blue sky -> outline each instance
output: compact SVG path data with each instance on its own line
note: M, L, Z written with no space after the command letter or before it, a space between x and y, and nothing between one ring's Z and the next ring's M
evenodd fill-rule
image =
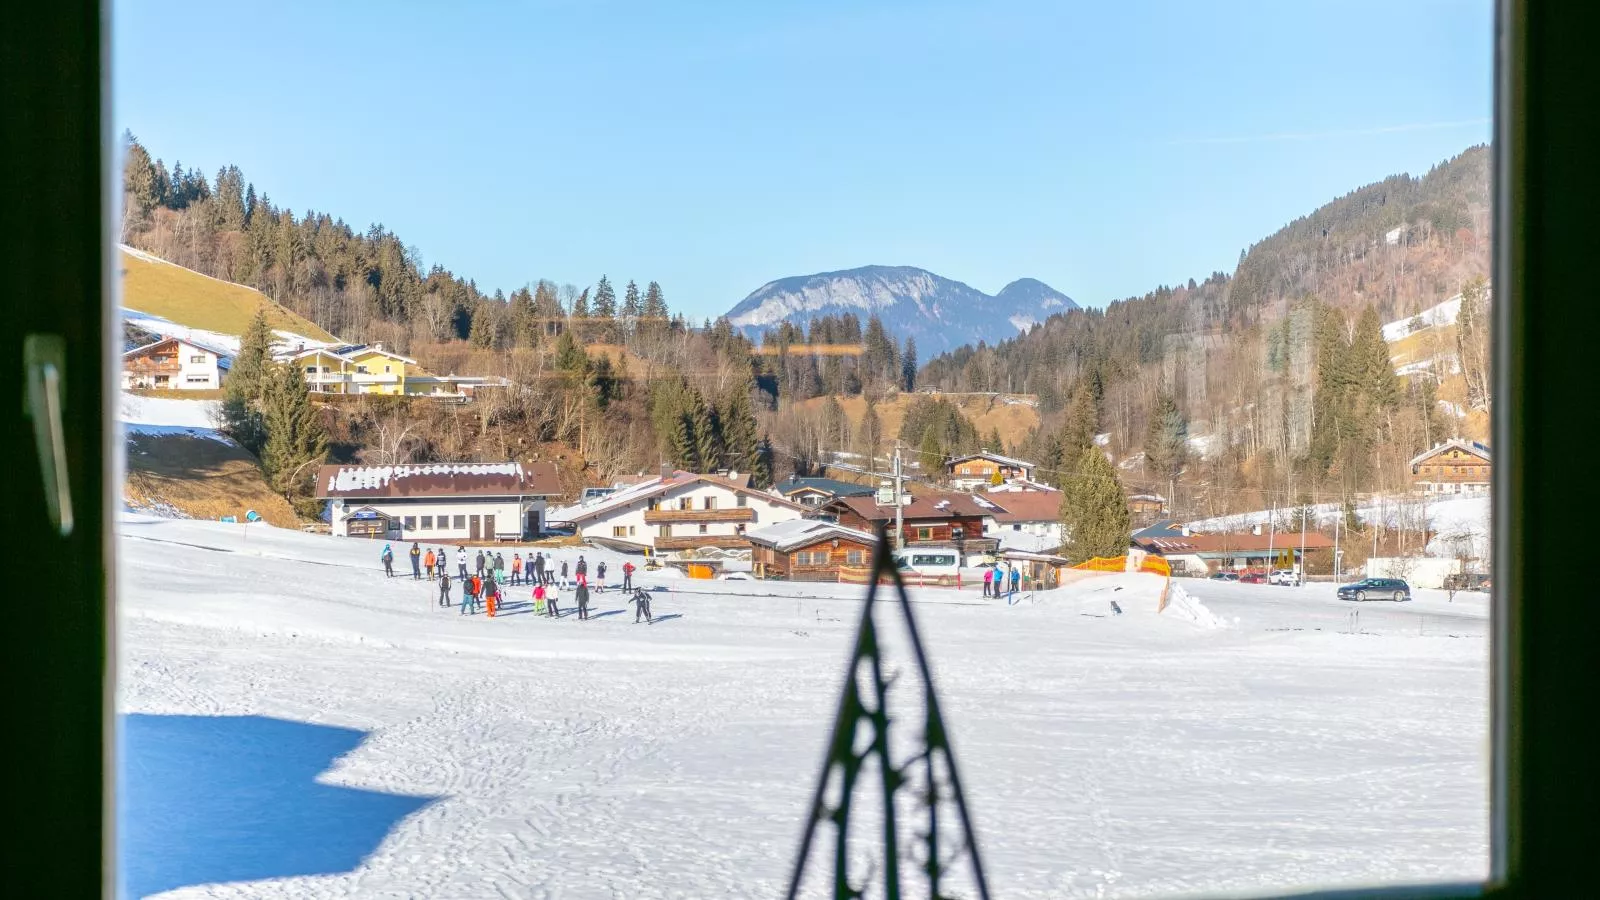
M877 263L921 266L992 293L1016 277L1035 276L1091 306L1235 266L1240 249L1329 199L1398 171L1419 172L1490 136L1493 19L1489 0L1397 0L1079 3L1075 2L638 2L575 0L511 3L125 1L114 4L114 118L166 161L214 170L232 162L278 205L331 212L359 229L379 221L436 262L492 291L547 277L559 282L659 280L675 310L713 317L773 278Z

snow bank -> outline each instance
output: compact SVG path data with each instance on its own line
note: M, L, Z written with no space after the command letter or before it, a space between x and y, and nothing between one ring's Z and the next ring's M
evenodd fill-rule
M1487 558L1491 534L1491 506L1489 496L1476 495L1424 500L1415 498L1404 501L1415 511L1425 502L1429 527L1437 536L1427 549L1429 555L1456 556L1458 542L1469 539L1475 549L1471 556ZM1258 510L1200 520L1189 523L1194 530L1202 532L1241 531L1268 521L1270 511ZM1389 528L1399 528L1403 502L1396 498L1379 498L1356 509L1357 516L1365 523L1380 523ZM1338 504L1323 503L1312 506L1313 519L1325 528L1332 527L1333 519L1342 514ZM1293 510L1280 508L1277 512L1280 526L1293 514Z
M1194 623L1208 629L1218 629L1226 627L1225 622L1213 614L1198 597L1190 594L1179 584L1173 582L1169 587L1165 614Z
M165 426L204 429L213 429L218 424L221 404L217 400L184 399L144 396L123 392L119 401L118 420L131 425L148 426Z
M1420 319L1424 328L1442 325L1454 324L1458 320L1462 299L1459 293L1433 307L1424 310L1416 316L1402 319L1387 323L1383 327L1384 340L1391 342L1400 340L1413 333L1412 325L1413 319Z

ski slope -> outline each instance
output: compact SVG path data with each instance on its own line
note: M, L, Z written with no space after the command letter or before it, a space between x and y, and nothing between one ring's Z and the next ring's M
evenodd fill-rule
M382 576L377 543L239 525L124 515L119 527L120 854L126 895L195 898L367 897L738 898L781 895L820 762L859 608L859 587L699 581L648 575L657 623L639 625L615 592L599 595L591 621L550 620L518 607L493 620L438 607L429 584ZM950 590L913 591L995 897L1114 897L1483 878L1487 868L1487 602L1477 595L1421 593L1413 604L1342 604L1327 586L1289 588L1177 580L1187 599L1158 616L1155 575L1100 575L1010 604ZM592 568L603 558L620 575L619 555L583 550Z

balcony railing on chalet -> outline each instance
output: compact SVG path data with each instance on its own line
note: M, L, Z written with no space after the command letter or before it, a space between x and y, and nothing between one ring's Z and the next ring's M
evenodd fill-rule
M126 371L136 374L176 374L182 372L182 366L176 356L160 356L156 357L136 357L126 361L124 367Z
M649 509L644 512L644 520L647 525L682 523L737 523L754 521L754 510L748 507L733 507L713 509Z
M654 541L654 550L659 551L673 551L705 548L709 547L730 548L742 548L750 546L748 542L742 535L698 535L683 537L657 537Z

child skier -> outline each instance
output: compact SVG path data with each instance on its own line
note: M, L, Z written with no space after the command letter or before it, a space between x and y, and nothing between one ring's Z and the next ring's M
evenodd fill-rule
M534 588L532 594L535 606L535 614L544 614L545 609L546 591L544 585L538 583Z
M458 567L458 578L464 583L468 576L468 563L466 551L464 546L458 546L457 555Z
M984 598L989 598L991 594L994 576L994 572L991 568L985 567L983 579L983 594Z
M390 544L385 544L380 556L380 558L385 568L386 576L392 578L394 574L392 566L393 560L393 553Z
M448 572L441 569L439 581L440 586L439 605L447 608L451 605L450 600L450 594L451 580Z
M418 543L414 542L409 554L413 573L414 580L419 580L422 578L420 568L421 552Z
M597 577L596 586L596 593L603 592L606 574L606 563L602 561L598 563L596 573Z
M499 599L499 585L492 571L485 581L483 586L487 614L490 618L495 617Z
M560 614L558 604L559 595L555 589L551 589L546 596L546 607L548 615L553 618L559 618Z
M435 554L431 548L424 554L423 563L428 579L431 580L434 578Z
M623 581L622 590L629 591L633 590L632 579L632 575L635 570L635 568L631 561L626 561L623 566Z
M649 593L642 589L635 590L629 601L636 605L636 624L642 619L648 624L653 623L650 605Z
M560 587L564 589L568 586L568 563L563 559L560 569Z
M514 553L511 569L511 585L515 586L519 584L521 580L522 566L522 559L519 553Z

